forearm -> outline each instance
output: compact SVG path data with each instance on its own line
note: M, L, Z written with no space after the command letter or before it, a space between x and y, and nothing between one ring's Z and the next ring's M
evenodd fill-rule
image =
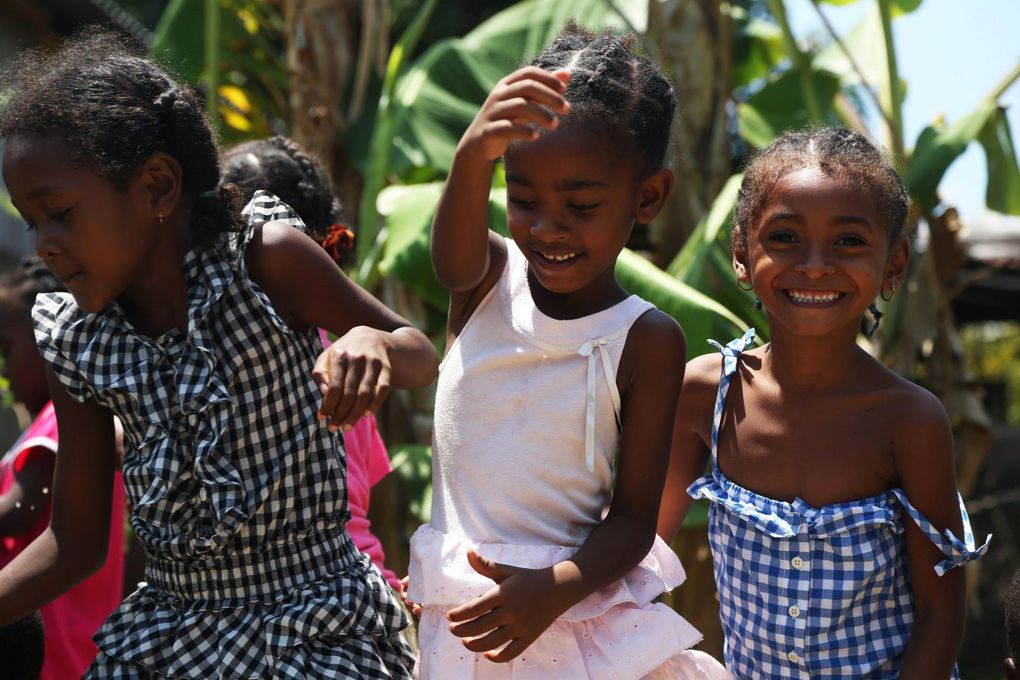
M489 229L488 204L494 161L474 157L460 146L457 151L433 220L431 247L433 266L438 279L448 290L459 291L470 290L479 284L488 269L488 239Z
M561 598L561 609L565 611L598 590L623 577L647 555L654 542L655 532L652 523L628 516L615 516L610 515L594 529L586 541L572 557L551 567L554 579L558 586L557 593Z
M392 366L391 378L393 387L403 389L412 389L429 385L436 377L439 359L436 350L427 336L418 329L409 326L396 329L389 334L388 352Z
M100 568L105 560L105 551L85 551L73 542L59 540L52 530L48 528L0 572L0 626L5 626L20 619L56 598Z
M925 615L918 615L914 622L908 644L904 653L900 676L900 680L939 680L949 678L957 658L963 635L964 612L956 607L946 607L936 611L932 611Z

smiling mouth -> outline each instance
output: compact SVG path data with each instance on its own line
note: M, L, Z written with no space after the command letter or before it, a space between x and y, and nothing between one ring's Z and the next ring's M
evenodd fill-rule
M789 299L798 304L803 305L822 306L833 303L843 297L846 294L838 291L816 291L789 289L783 291Z
M562 264L573 261L581 255L577 252L561 253L544 253L536 250L535 253L543 262L551 264Z

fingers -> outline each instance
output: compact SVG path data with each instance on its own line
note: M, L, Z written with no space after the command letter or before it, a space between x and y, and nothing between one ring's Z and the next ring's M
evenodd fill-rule
M569 110L570 106L563 94L562 85L556 80L556 86L551 87L535 81L528 80L506 85L502 91L500 99L505 101L517 99L523 99L538 105L547 107L558 113L565 113Z
M503 663L510 661L520 655L534 640L525 638L515 638L507 646L497 652L490 652L485 654L485 657L492 662Z
M459 637L464 638L475 638L486 634L502 626L506 622L501 614L500 608L496 608L476 618L462 622L452 623L449 627L450 632ZM487 647L484 649L492 649L492 647ZM485 651L483 650L473 650L476 651Z
M463 641L464 647L473 652L480 653L498 649L512 640L512 636L507 627L499 627L483 636Z
M499 564L481 556L473 550L468 550L467 557L470 566L478 573L492 580L498 584L513 574L514 569L506 565Z
M447 617L450 622L461 622L471 620L483 615L499 606L502 602L502 596L498 587L490 590L483 595L460 606L452 609L447 612Z
M349 430L360 417L378 408L389 392L389 368L378 358L362 356L351 356L346 351L329 348L320 356L313 370L313 377L323 396L323 400L318 412L319 420L327 420L329 431Z
M508 85L523 81L530 80L541 84L555 91L560 92L564 91L570 76L568 71L561 69L551 72L535 66L526 66L510 74L502 79L501 83Z

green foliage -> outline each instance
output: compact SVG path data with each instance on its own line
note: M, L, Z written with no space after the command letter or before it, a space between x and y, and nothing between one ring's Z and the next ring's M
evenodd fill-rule
M1001 381L1005 383L1007 398L1006 418L1009 425L1020 426L1020 362L1016 361L1020 354L1020 324L1013 322L1009 323L998 322L967 326L962 333L968 370L979 381Z
M391 463L400 485L402 496L408 500L409 511L423 524L428 523L431 517L432 490L431 477L431 448L425 445L415 444L404 444L389 447Z

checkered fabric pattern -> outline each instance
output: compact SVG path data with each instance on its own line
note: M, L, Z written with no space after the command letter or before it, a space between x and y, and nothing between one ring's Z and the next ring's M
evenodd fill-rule
M754 341L754 329L724 347L713 342L723 355L723 370L717 395L711 437L712 471L689 487L690 496L712 500L709 516L709 534L726 643L726 667L739 679L792 678L897 679L901 657L909 639L914 615L903 530L904 510L947 557L936 569L939 574L978 558L986 552L989 540L976 549L966 511L959 499L966 533L962 542L947 531L941 534L911 505L901 489L894 489L871 498L814 508L799 499L787 503L758 495L726 479L716 461L719 430L729 384L739 357Z
M398 634L408 621L379 574L354 547L342 526L348 520L345 457L340 438L315 419L319 396L310 372L322 345L315 328L300 334L289 328L245 271L244 250L258 225L280 219L303 229L300 219L273 195L258 191L244 212L249 229L226 240L215 250L187 252L183 267L189 287L187 332L175 329L154 340L136 332L115 302L98 315L82 313L69 295L39 295L33 313L37 341L42 354L74 400L99 402L122 419L127 447L122 475L133 506L132 525L147 554L147 582L118 608L94 637L101 651L87 678L409 678L413 659Z

